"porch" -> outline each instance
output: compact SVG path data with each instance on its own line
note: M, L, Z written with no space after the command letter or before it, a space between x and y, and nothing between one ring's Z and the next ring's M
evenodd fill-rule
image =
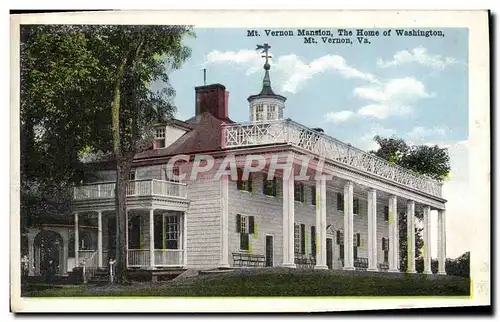
M186 232L185 219L186 213L175 211L159 209L132 209L127 211L127 227L125 235L126 252L125 252L127 268L132 269L150 269L174 267L183 267L185 263L185 256ZM92 213L75 214L75 239L81 241L75 244L75 266L90 268L104 268L109 266L109 262L116 258L116 217L113 212L105 211L97 211L98 226L97 233L97 249L79 249L89 243L85 241L87 236L80 236L78 220L82 216L96 216Z
M126 190L127 200L127 206L125 238L125 258L128 270L162 270L170 268L183 268L186 263L186 213L188 204L186 184L153 179L129 180ZM97 239L96 248L82 252L79 248L81 243L75 243L75 265L82 267L87 279L91 279L95 272L110 266L116 257L117 228L114 204L115 182L100 182L75 187L73 196L74 222L75 239L79 240L79 217L93 217L97 222Z

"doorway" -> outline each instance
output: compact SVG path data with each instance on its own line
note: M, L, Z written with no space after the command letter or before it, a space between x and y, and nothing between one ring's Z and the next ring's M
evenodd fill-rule
M326 241L326 258L328 269L333 269L333 239L331 238L327 238Z
M273 236L271 235L266 235L266 244L265 248L266 260L266 267L272 267L274 262L274 258L273 254L274 250L273 241Z
M49 230L43 230L34 238L35 254L35 269L39 275L45 276L48 279L54 276L62 273L62 262L64 259L64 255L62 250L63 244L63 239L59 233Z

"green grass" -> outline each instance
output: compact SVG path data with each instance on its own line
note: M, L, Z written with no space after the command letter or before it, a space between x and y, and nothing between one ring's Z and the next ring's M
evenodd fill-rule
M213 297L233 297L244 296L248 297L269 296L423 296L470 296L470 279L453 278L447 279L435 279L406 277L396 278L376 276L360 276L356 275L344 276L337 276L329 274L285 274L267 273L255 275L225 275L194 278L191 283L162 283L157 285L127 286L113 287L109 289L100 289L90 286L80 286L59 288L37 289L26 289L23 296L58 297L75 297L90 296L94 297L103 296L109 297L124 296L132 297L139 296L155 296L170 297L179 296L190 297L194 296Z

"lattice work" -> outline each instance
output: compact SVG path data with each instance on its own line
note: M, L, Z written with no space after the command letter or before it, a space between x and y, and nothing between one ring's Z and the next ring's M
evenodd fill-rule
M391 163L378 157L337 140L323 133L317 132L290 120L273 121L226 125L224 131L228 148L266 144L281 143L287 143L304 149L312 153L343 164L356 169L390 180L435 196L442 197L442 184L431 178L417 174L409 170Z

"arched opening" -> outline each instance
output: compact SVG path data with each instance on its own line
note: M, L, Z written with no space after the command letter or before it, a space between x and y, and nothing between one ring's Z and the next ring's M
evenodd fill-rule
M62 273L63 262L64 258L63 249L63 239L59 233L49 230L43 230L34 238L35 254L35 270L38 275L46 276L48 278Z
M21 272L23 276L27 276L29 273L29 244L28 237L22 233L21 238Z

